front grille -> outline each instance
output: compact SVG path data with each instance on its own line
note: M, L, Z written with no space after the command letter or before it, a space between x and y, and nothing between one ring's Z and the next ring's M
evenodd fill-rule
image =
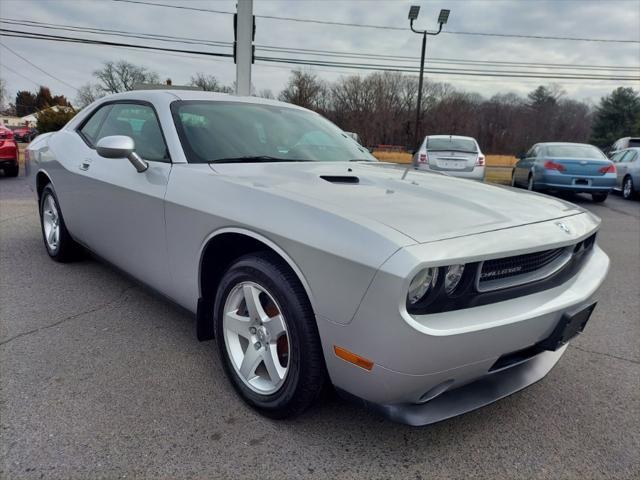
M480 275L480 282L498 280L528 273L538 270L550 264L559 258L565 250L563 247L556 249L533 253L486 261L483 263Z

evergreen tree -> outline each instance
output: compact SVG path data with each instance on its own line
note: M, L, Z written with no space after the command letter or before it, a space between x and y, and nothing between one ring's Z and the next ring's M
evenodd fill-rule
M618 139L622 137L640 135L640 95L631 88L625 87L618 87L609 95L602 98L597 108L591 136L591 142L603 148L609 146Z

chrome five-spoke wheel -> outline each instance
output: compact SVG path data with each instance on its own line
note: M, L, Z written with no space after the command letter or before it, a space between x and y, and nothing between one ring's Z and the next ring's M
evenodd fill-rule
M238 284L230 291L224 306L223 327L225 344L231 364L241 380L252 390L263 395L273 394L281 387L288 373L290 358L289 339L286 322L281 310L274 298L263 286L247 281Z

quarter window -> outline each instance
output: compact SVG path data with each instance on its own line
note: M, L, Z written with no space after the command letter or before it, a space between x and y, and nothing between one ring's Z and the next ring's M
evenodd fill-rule
M107 115L111 109L113 105L107 105L97 110L89 119L80 130L82 135L91 145L95 145L97 141L99 131L102 126Z

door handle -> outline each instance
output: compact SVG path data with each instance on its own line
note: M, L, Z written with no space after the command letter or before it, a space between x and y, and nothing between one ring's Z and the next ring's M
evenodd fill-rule
M91 160L90 159L86 159L80 164L79 168L84 171L86 171L89 169L91 162Z

